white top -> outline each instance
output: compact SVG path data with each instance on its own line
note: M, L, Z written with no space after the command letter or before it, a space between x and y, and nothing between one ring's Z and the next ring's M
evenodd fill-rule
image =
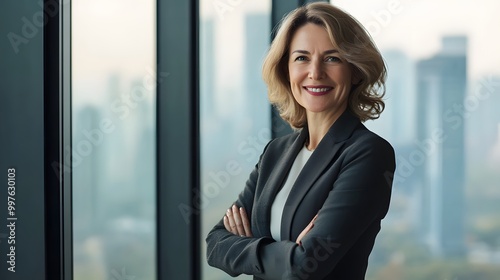
M299 174L309 158L314 151L310 151L304 146L297 155L284 184L280 191L278 192L274 201L271 208L270 230L272 235L273 239L277 241L281 241L281 226L282 216L285 204L291 190Z

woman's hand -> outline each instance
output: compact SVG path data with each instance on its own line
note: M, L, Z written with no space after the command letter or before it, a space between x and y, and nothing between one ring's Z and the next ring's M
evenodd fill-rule
M314 227L314 223L318 216L317 213L314 218L311 221L304 229L299 235L296 241L296 242L300 247L301 245L301 241L304 236Z
M250 222L246 213L245 209L241 207L239 209L235 204L229 209L227 210L226 214L223 219L224 225L226 230L236 235L243 237L252 237L253 235L251 231Z

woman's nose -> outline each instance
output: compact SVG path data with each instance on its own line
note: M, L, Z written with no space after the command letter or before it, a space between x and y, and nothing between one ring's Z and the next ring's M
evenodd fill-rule
M324 72L322 63L318 60L314 60L316 61L312 61L309 68L309 73L308 77L311 79L315 80L319 80L323 78L324 78Z

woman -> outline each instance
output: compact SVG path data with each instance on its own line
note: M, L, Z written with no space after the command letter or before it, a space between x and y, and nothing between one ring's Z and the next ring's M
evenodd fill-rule
M207 262L233 276L243 274L254 275L254 279L364 279L368 258L379 230L381 220L386 214L389 205L393 173L395 169L394 151L388 142L368 130L361 122L378 118L384 107L382 99L386 71L381 55L360 23L344 12L326 3L313 3L294 10L284 19L267 55L263 68L263 77L268 86L269 99L278 109L282 118L298 131L293 134L275 139L268 143L237 200L207 236Z

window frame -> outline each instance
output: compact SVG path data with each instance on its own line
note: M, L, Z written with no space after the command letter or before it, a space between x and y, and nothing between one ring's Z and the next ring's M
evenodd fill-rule
M157 0L157 7L157 118L157 249L157 280L178 279L200 279L201 265L198 257L200 250L200 214L191 215L191 222L186 223L179 210L181 205L196 205L195 190L199 188L199 122L198 27L198 1L194 0L185 1L163 0Z

